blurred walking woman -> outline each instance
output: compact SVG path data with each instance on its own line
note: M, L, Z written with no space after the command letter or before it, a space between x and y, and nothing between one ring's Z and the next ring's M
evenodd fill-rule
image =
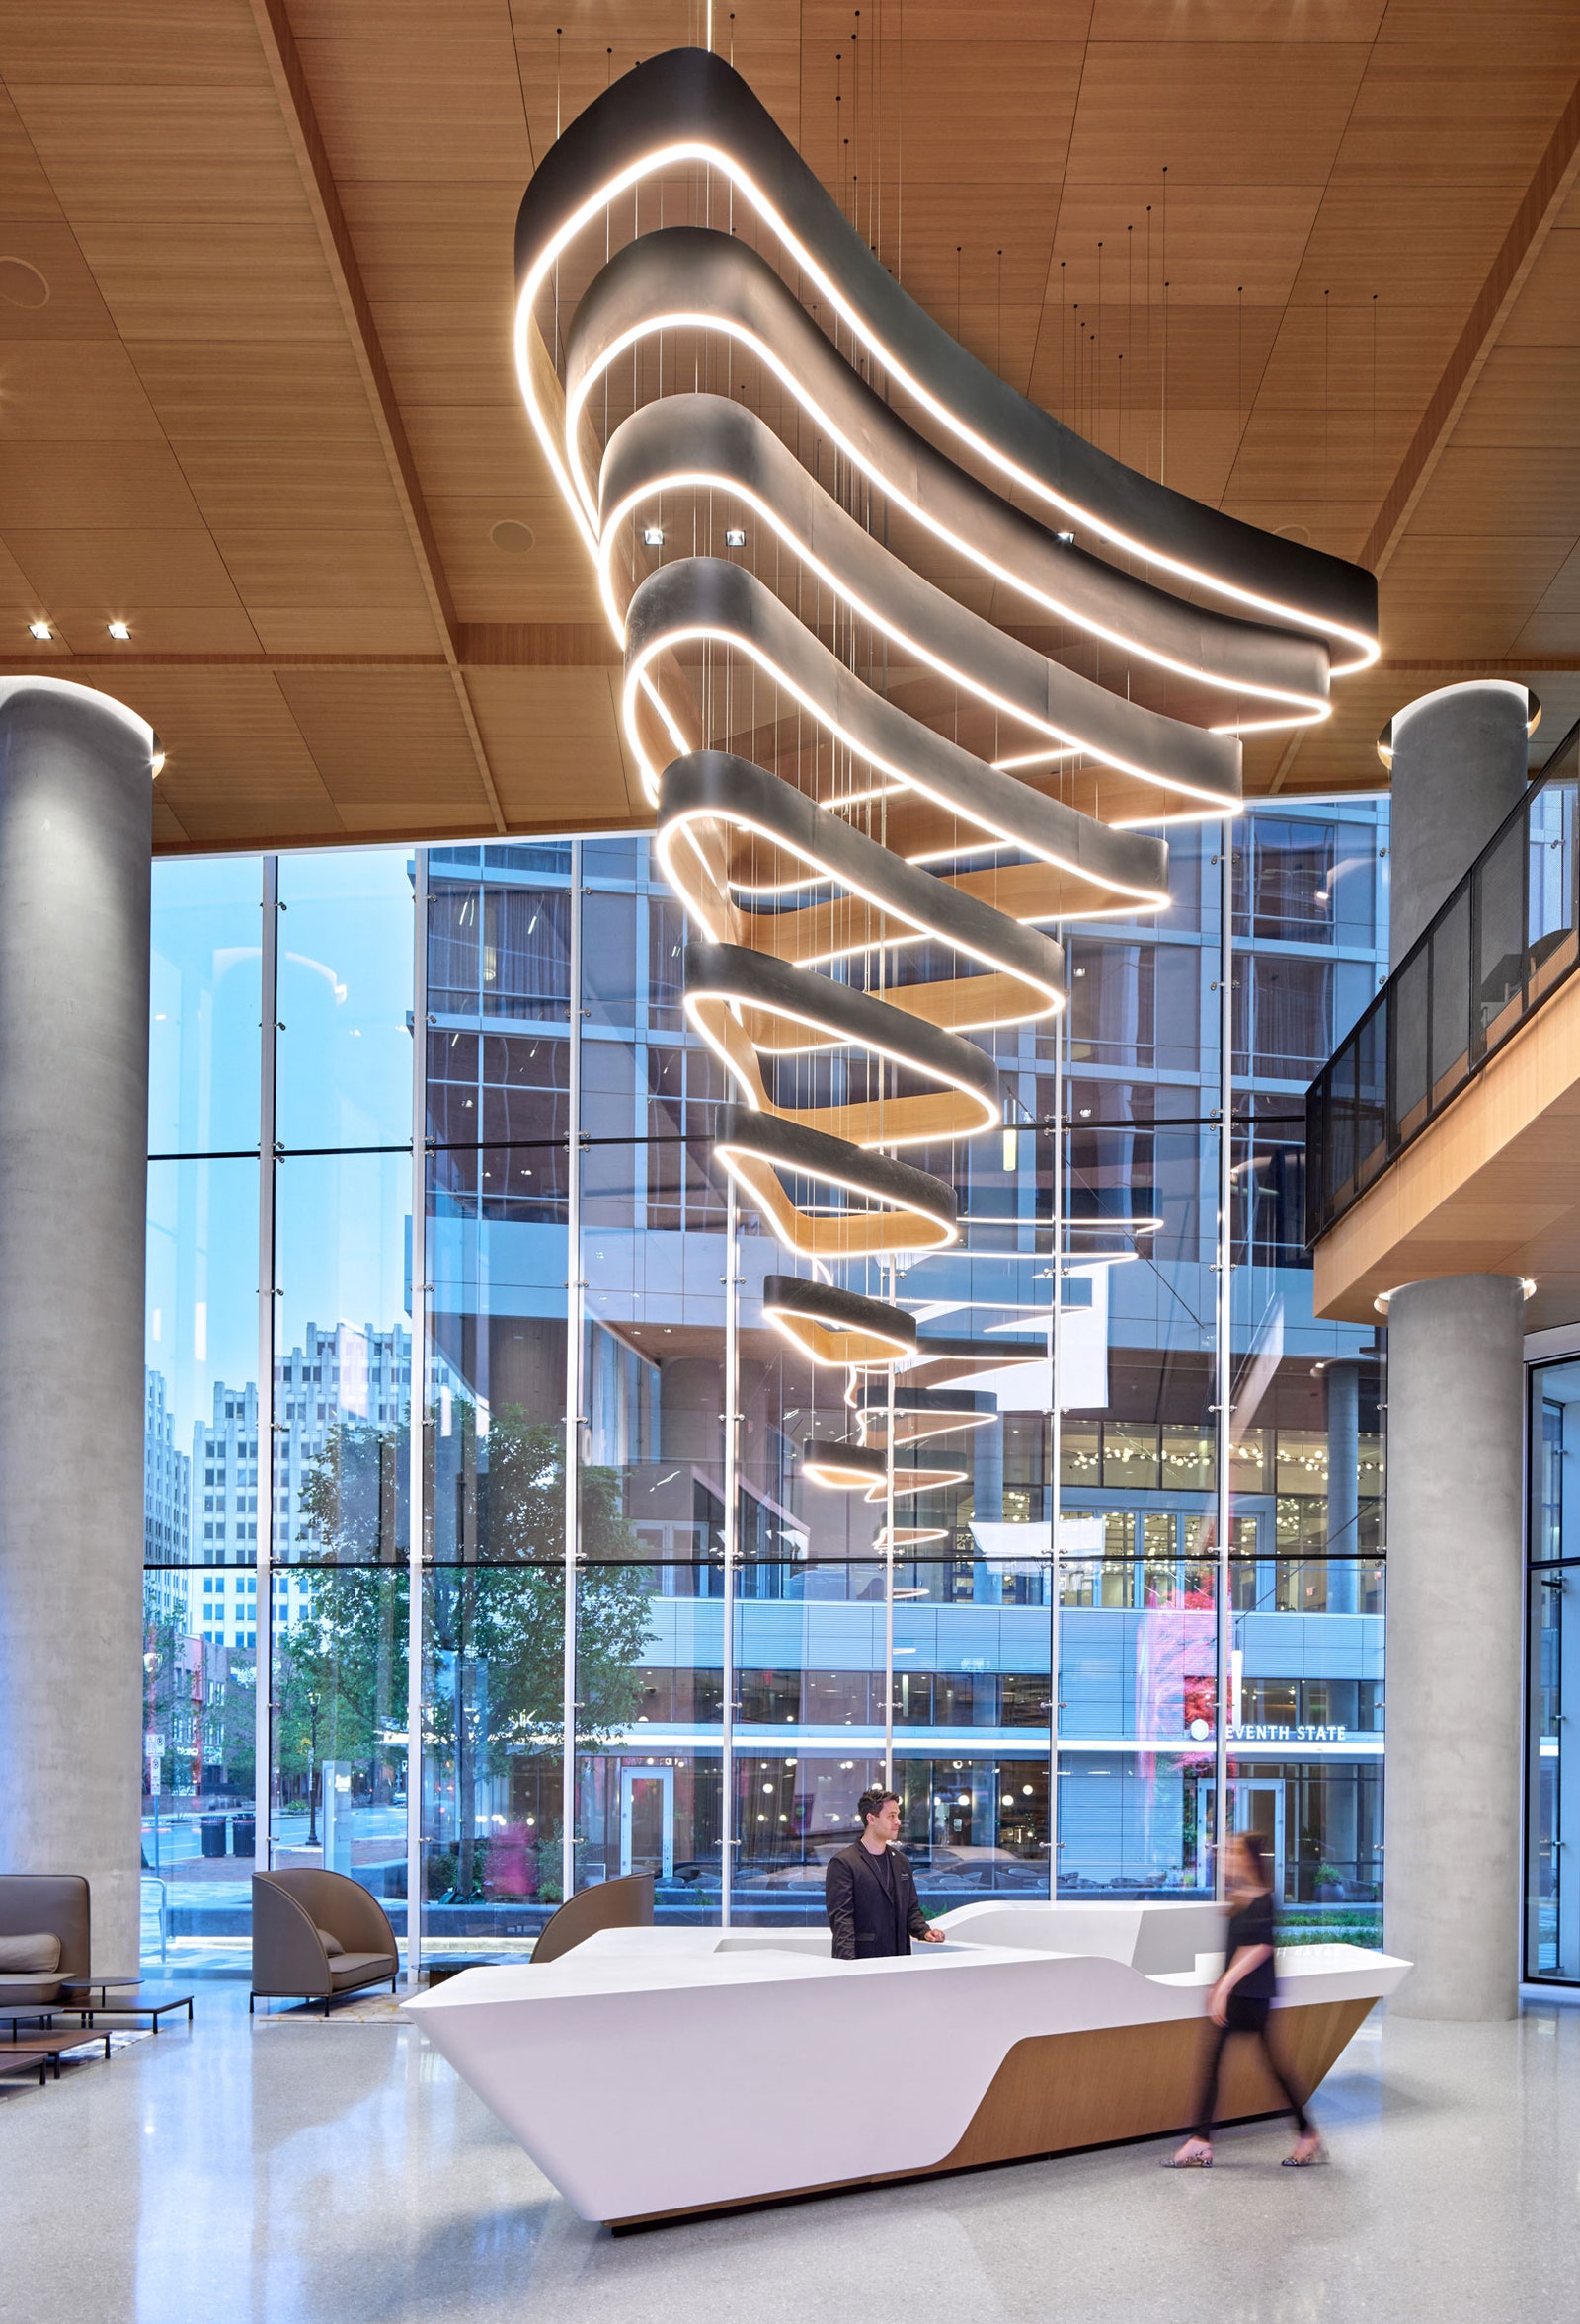
M1285 2167L1304 2167L1321 2154L1321 2140L1267 2042L1267 2023L1276 1988L1274 1904L1259 1836L1239 1832L1230 1838L1227 1872L1229 1909L1224 1971L1210 1998L1209 2012L1216 2034L1210 2053L1194 2132L1164 2164L1172 2168L1208 2167L1214 2160L1212 2138L1223 2052L1233 2034L1254 2036L1295 2119L1298 2136Z

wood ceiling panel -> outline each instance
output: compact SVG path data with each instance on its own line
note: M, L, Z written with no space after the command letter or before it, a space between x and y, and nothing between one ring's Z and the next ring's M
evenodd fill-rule
M228 525L334 530L400 524L399 512L387 467L366 426L344 438L200 436L182 443L181 468L205 518L216 530Z
M0 346L19 341L114 340L117 328L75 235L66 223L7 220L3 230L5 256L23 261L40 276L47 292L42 304L20 305L10 296L0 299Z
M582 555L585 576L579 587L572 579L571 555L582 553L569 537L571 529L558 497L509 498L497 495L472 499L433 496L429 504L459 612L468 622L593 621L602 625L605 619L589 561ZM533 548L520 554L498 546L492 538L493 526L502 521L525 525L533 534Z
M99 85L135 90L190 79L216 81L256 72L259 61L257 31L246 0L75 0L42 11L24 0L4 0L0 8L0 40L7 82L68 81L85 89Z
M134 348L140 340L213 340L345 343L345 324L324 271L318 237L307 217L273 222L198 218L191 220L180 236L151 235L140 223L82 220L77 227L82 247L122 337Z
M278 674L278 687L339 812L354 829L374 815L383 829L399 823L403 813L485 829L490 824L488 807L449 673L442 669L356 671L288 670Z
M414 399L405 405L410 436L428 494L433 501L501 499L501 513L506 501L553 494L546 504L560 532L553 549L566 560L559 569L567 575L579 540L544 466L520 402L461 405L427 403ZM547 529L534 526L541 540Z
M337 180L391 179L407 182L499 179L515 188L517 200L533 166L512 34L506 11L493 7L445 25L404 26L393 39L380 12L364 21L360 39L298 37L317 115Z
M1462 445L1458 440L1444 453L1412 520L1412 536L1428 540L1436 536L1557 537L1569 545L1580 531L1580 449L1574 445L1507 446Z
M0 0L0 252L29 259L50 283L43 305L0 307L0 616L49 615L61 633L37 658L125 691L157 685L174 780L159 801L161 845L259 844L265 837L491 828L488 768L512 827L647 819L616 731L613 670L585 664L601 620L583 552L526 429L510 362L510 228L532 160L613 73L692 35L698 0L586 0L558 39L559 0L69 0L45 14ZM1580 656L1580 478L1573 472L1580 305L1580 194L1519 225L1580 62L1580 10L1303 0L1009 0L963 26L956 0L915 0L856 40L846 0L766 0L736 25L737 61L811 160L924 304L982 355L1113 451L1155 474L1167 449L1168 481L1248 517L1355 553L1403 475L1382 582L1384 644L1448 670L1383 669L1344 687L1328 727L1247 748L1250 785L1377 784L1373 737L1387 712L1466 659ZM1478 378L1460 342L1516 227L1515 295ZM280 687L297 685L336 789L332 801ZM258 657L370 658L369 666L258 669ZM146 658L210 653L232 660L198 672L144 667ZM522 557L491 540L502 518L533 532ZM133 622L125 657L105 656L112 612ZM1436 395L1448 436L1415 440ZM992 598L977 577L944 575L973 603Z
M1519 301L1499 336L1499 346L1507 348L1529 345L1580 346L1580 228L1553 231L1538 255Z
M115 658L110 666L92 669L83 682L118 692L120 660L147 655L158 657L190 656L219 661L256 658L261 643L256 625L242 605L169 606L129 599L124 593L82 604L57 594L40 600L40 609L52 621L56 639L70 649L71 656L101 656L108 650ZM108 616L125 617L132 628L132 640L118 649L108 638L106 624ZM66 667L57 674L74 677L77 671Z
M1155 177L1166 165L1171 182L1254 186L1322 185L1330 172L1372 51L1357 43L1311 43L1302 58L1300 102L1291 104L1289 51L1280 43L1115 43L1089 49L1069 151L1068 182Z
M540 798L546 821L573 822L579 813L594 823L652 819L634 769L627 762L618 729L617 672L601 670L554 671L471 669L467 680L513 829L528 828Z
M318 530L306 527L215 525L215 538L237 587L248 603L259 608L307 604L417 612L427 607L420 579L403 526L393 519L382 526Z
M163 443L164 431L128 352L118 339L7 341L0 355L0 442Z
M1552 73L1573 76L1580 63L1580 19L1572 18L1568 30L1552 20L1540 20L1540 37L1521 39L1521 20L1499 20L1497 38L1507 69L1490 77L1485 71L1487 31L1477 39L1456 39L1439 25L1416 38L1378 42L1333 170L1338 183L1356 179L1391 184L1403 169L1416 179L1435 178L1462 189L1481 182L1522 192L1552 129Z
M44 599L57 607L102 603L107 613L130 619L134 611L191 607L239 607L239 597L209 533L200 527L162 529L32 529L5 525L6 542Z
M333 839L346 830L275 677L267 672L202 670L129 672L118 691L152 724L167 745L167 764L155 787L155 800L179 820L188 847L258 845L284 818L306 838Z
M36 154L14 104L7 93L0 92L0 219L5 220L4 233L19 224L57 222L62 213L47 174Z
M134 366L162 426L179 442L250 438L369 443L374 440L366 395L349 345L331 342L303 344L237 340L208 343L137 339Z
M301 187L279 112L265 83L196 82L184 76L180 85L144 85L134 107L127 106L124 87L32 82L22 73L10 73L9 86L32 143L59 200L74 219L134 217L181 237L196 212L210 220L298 216L302 206Z
M1514 640L1564 564L1571 544L1561 536L1417 534L1413 528L1388 567L1384 600L1384 644L1389 656L1443 654L1501 656L1511 653Z
M25 531L43 527L139 529L198 527L202 519L185 476L166 442L137 439L125 442L18 441L14 444L0 436L0 504L8 530Z
M1456 447L1580 445L1580 337L1571 345L1505 344L1494 349L1469 395L1456 428Z

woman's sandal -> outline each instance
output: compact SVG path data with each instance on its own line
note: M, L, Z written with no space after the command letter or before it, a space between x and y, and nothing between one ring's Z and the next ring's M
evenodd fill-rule
M1303 2154L1298 2149L1282 2159L1282 2168L1304 2168L1320 2162L1325 2162L1327 2158L1325 2148L1319 2139L1309 2151Z
M1172 2169L1210 2168L1214 2163L1214 2154L1210 2147L1204 2151L1190 2154L1178 2152L1162 2159L1162 2167Z

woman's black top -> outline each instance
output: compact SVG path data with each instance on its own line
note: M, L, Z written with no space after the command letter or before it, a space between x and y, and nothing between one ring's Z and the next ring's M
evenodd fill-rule
M1240 1949L1275 1946L1275 1928L1273 1899L1270 1892L1264 1891L1249 1898L1229 1918L1226 1936L1225 1969L1231 1966ZM1249 1999L1272 2000L1276 1991L1275 1961L1271 1950L1267 1957L1236 1981L1233 1993Z

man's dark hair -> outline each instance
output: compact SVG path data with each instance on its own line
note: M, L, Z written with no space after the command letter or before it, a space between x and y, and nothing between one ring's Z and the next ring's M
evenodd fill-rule
M892 1791L874 1787L863 1792L857 1803L858 1817L861 1831L865 1833L869 1820L881 1814L886 1804L891 1801L899 1805L899 1795Z

